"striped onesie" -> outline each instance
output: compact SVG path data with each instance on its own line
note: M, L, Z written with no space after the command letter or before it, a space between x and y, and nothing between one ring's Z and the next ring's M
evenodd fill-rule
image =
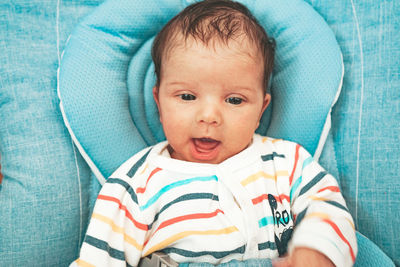
M99 194L80 254L80 258L70 266L136 266L141 258L157 251L162 251L178 262L206 262L217 264L235 259L242 260L253 258L274 258L289 252L296 246L308 247L322 252L338 266L351 266L355 261L357 246L353 221L335 179L330 175L299 145L291 142L254 135L252 144L243 151L219 164L204 164L182 161L170 158L167 148L168 142L163 142L140 152L123 164L107 181Z

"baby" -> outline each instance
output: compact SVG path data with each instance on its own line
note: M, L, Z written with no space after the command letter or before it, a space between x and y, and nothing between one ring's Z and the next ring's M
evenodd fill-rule
M258 22L243 5L231 1L217 0L198 2L186 8L166 25L155 39L152 52L157 80L153 93L167 141L141 151L126 162L107 180L98 197L79 257L72 265L85 266L137 266L141 258L157 251L164 252L177 262L206 262L214 264L236 260L263 258L277 259L275 266L350 266L354 264L357 248L353 221L335 180L298 144L255 134L259 121L271 98L266 90L273 67L274 45Z

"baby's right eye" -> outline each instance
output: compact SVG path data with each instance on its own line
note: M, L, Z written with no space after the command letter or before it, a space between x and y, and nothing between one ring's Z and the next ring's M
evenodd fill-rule
M181 94L180 97L182 100L188 101L192 101L196 99L196 97L194 95L190 94Z

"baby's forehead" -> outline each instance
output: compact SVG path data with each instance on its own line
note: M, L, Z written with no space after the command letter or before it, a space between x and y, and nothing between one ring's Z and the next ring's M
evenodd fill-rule
M192 49L201 49L207 51L207 50L211 53L215 53L219 51L230 52L234 56L239 56L248 57L258 62L258 61L262 59L262 55L261 48L254 43L251 39L243 35L238 38L226 40L223 40L217 36L205 42L196 38L192 37L185 38L181 34L169 39L168 43L163 52L163 62L167 61L172 56L179 56L189 52Z

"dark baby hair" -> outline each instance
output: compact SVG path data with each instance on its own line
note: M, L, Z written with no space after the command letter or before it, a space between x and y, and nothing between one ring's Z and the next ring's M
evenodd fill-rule
M162 60L170 49L174 47L176 41L181 37L185 41L189 38L200 41L207 45L212 41L220 41L226 45L231 40L240 38L244 38L254 45L262 55L264 63L264 87L267 88L274 62L275 44L274 40L269 38L264 29L257 20L245 6L237 2L226 0L205 0L190 5L169 21L155 38L152 49L152 58L155 65L155 71L157 79L156 87L160 85Z

